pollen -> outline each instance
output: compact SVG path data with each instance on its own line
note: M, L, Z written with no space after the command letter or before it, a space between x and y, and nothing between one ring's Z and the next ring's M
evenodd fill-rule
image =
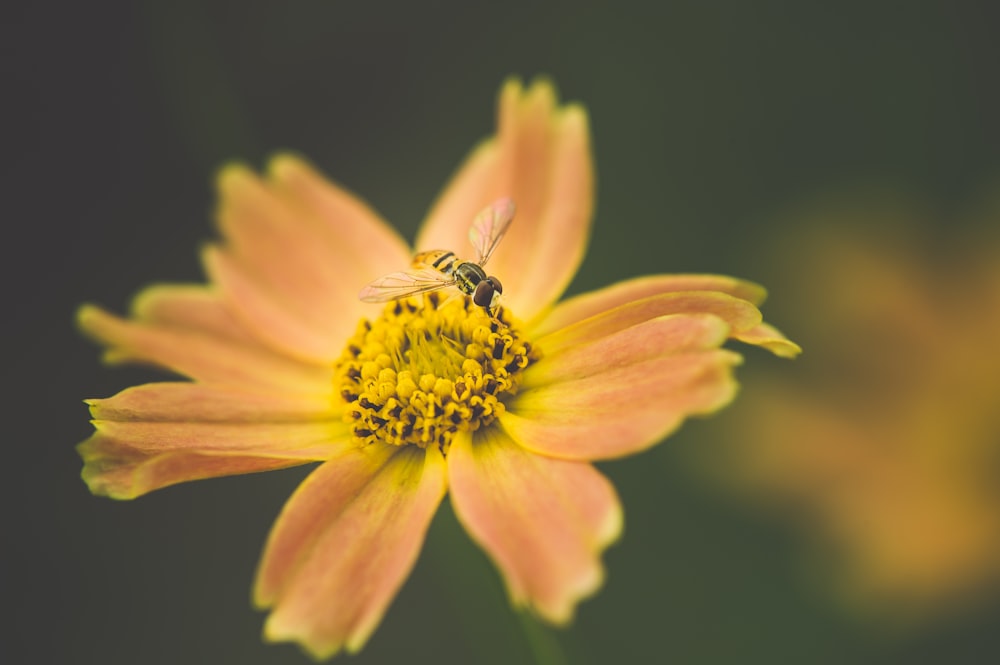
M508 312L501 306L493 318L467 297L444 297L439 293L429 293L422 297L394 301L386 305L380 317L372 321L362 320L335 366L336 393L347 403L345 418L351 425L355 439L361 446L378 441L394 445L438 446L445 454L456 432L473 431L488 425L505 412L505 402L516 393L523 370L539 358L539 352L518 331Z

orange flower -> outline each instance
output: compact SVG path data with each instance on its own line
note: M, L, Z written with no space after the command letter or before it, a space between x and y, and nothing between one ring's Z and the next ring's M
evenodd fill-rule
M503 280L503 305L493 318L466 298L439 292L378 307L358 301L358 288L383 274L407 268L412 258L406 243L367 206L293 156L278 156L263 179L241 166L226 167L219 178L221 243L205 248L203 258L210 285L154 286L139 294L127 321L90 305L79 310L81 328L107 347L106 360L152 362L192 381L141 385L91 404L96 431L80 448L84 478L94 493L125 499L182 481L322 462L290 498L269 537L255 583L254 603L271 611L264 631L269 640L296 640L317 658L362 648L416 560L431 519L447 490L460 521L500 568L512 600L556 624L570 621L577 602L602 584L601 552L621 534L622 514L613 486L589 462L643 451L674 430L687 416L712 413L734 398L736 353L719 347L730 337L791 357L798 348L760 320L761 287L735 279L708 275L654 276L631 280L556 304L584 256L593 204L593 179L587 115L579 105L558 106L552 85L542 80L526 90L509 80L500 94L498 133L475 149L433 208L417 239L417 248L463 249L474 213L494 199L510 195L519 206L516 220L488 266Z
M822 550L835 565L835 591L851 605L869 615L920 618L963 605L1000 581L1000 496L996 479L996 457L1000 447L1000 362L995 343L1000 335L1000 260L995 239L948 239L966 245L949 257L945 242L936 242L933 254L914 247L915 225L900 226L870 214L856 220L842 215L837 224L796 238L797 255L786 257L786 269L810 286L801 294L799 327L813 340L809 375L763 383L730 415L725 449L710 451L712 459L726 459L723 475L733 485L796 517L826 547Z

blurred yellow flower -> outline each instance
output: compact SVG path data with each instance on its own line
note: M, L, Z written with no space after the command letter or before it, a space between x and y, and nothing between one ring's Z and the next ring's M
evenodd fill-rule
M964 604L994 585L1000 573L1000 485L997 481L1000 440L1000 246L994 239L951 239L951 249L939 242L933 251L918 242L919 227L867 217L862 224L839 223L796 238L784 267L809 289L789 318L812 350L796 381L786 377L758 383L726 421L728 443L702 459L734 486L765 500L770 508L804 522L837 572L833 579L845 601L870 614L912 618Z
M203 250L209 285L156 285L138 294L128 320L88 305L79 311L81 329L107 347L106 360L149 362L192 380L138 386L90 403L96 432L80 446L84 479L93 492L125 500L182 481L322 462L293 494L271 532L257 575L254 603L270 612L264 631L268 640L296 640L317 658L362 648L417 559L429 523L447 490L462 525L499 566L512 601L559 625L570 620L578 602L601 586L601 553L622 531L622 513L615 490L590 462L627 455L651 447L692 415L712 413L733 399L739 355L720 346L732 337L791 357L799 348L761 321L762 287L735 279L708 275L662 275L633 279L556 304L583 259L593 205L593 178L587 113L578 105L559 106L552 86L543 80L526 89L510 80L500 91L497 134L475 149L431 211L416 241L417 249L463 249L474 213L500 196L516 200L518 216L489 264L503 280L503 305L493 316L464 296L437 292L376 307L357 299L362 285L411 265L411 248L366 205L294 156L277 156L263 178L240 166L226 167L219 178L221 241Z

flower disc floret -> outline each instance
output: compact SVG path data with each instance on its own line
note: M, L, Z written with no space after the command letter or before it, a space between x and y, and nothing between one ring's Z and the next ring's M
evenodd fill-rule
M337 394L348 403L346 418L359 445L380 442L396 445L437 446L446 453L456 431L473 431L490 424L505 411L505 400L516 394L523 370L539 358L538 350L520 334L502 307L493 318L465 297L444 298L439 292L387 304L379 318L362 320L335 366Z

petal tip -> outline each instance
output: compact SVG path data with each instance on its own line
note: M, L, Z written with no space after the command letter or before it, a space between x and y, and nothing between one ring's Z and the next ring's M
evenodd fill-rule
M766 344L762 344L761 346L780 358L793 359L802 353L803 350L801 346L789 340L775 340Z
M99 306L89 303L85 303L78 307L75 314L75 321L77 326L85 332L91 324L103 314L103 310Z
M273 605L275 601L274 595L262 589L259 579L259 564L257 576L258 580L253 586L251 591L250 602L252 608L259 611L265 611L270 609Z
M624 512L619 501L613 503L613 510L609 511L604 523L598 530L596 534L596 545L601 551L617 542L622 536L624 529Z
M501 87L499 96L501 100L511 98L516 99L520 97L523 89L523 83L521 77L516 75L509 75L504 81Z
M100 460L89 448L84 448L85 441L77 446L78 453L84 460L84 465L80 473L80 477L92 495L103 497L118 501L125 501L135 499L142 493L135 486L117 483L109 479L101 465Z
M291 152L280 152L271 157L267 167L267 171L271 178L278 181L286 181L294 178L304 171L312 170L308 161L296 154Z
M212 242L204 242L198 249L199 259L203 269L210 280L217 288L222 280L222 274L224 274L224 265L223 248L220 243Z
M261 638L266 642L272 643L285 642L295 642L311 657L317 661L328 660L337 654L343 646L343 640L322 640L317 636L307 634L291 625L282 625L280 621L280 615L272 612L265 622Z
M216 183L219 190L224 193L229 192L240 187L254 179L254 174L246 165L240 162L229 162L221 167L216 174Z
M565 130L589 136L589 114L585 106L576 102L572 102L563 106L560 111L560 122Z
M768 294L766 287L755 282L747 280L739 280L747 293L744 297L758 307L766 301Z
M525 92L525 97L537 104L544 106L550 107L554 106L558 97L558 93L557 88L553 80L548 75L540 74L533 78L529 87Z
M763 322L751 329L739 332L732 337L742 342L762 348L781 358L792 359L802 353L802 347L788 339L782 332L773 326Z
M605 573L603 565L598 563L577 580L575 585L563 596L548 602L533 601L529 600L524 605L531 611L555 627L566 627L572 624L575 618L577 608L581 602L595 595L603 586L605 578Z
M87 303L79 307L76 313L76 325L79 331L92 340L102 344L108 344L109 327L120 319L97 305Z
M552 79L545 75L539 75L533 78L528 86L525 86L521 78L513 75L504 80L500 93L500 108L506 108L517 115L525 113L538 113L545 115L551 114L558 101L558 91Z

